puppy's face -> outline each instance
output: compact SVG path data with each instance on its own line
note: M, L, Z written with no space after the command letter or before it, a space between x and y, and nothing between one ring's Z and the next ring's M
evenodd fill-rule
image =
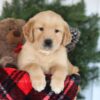
M64 46L68 44L68 42L69 44L71 40L71 36L68 25L67 24L62 18L62 17L54 12L50 11L43 11L45 12L41 12L33 17L34 18L31 18L23 28L23 32L26 39L28 41L32 43L34 47L35 48L40 51L45 53L48 52L48 53L56 51L61 45L65 45Z

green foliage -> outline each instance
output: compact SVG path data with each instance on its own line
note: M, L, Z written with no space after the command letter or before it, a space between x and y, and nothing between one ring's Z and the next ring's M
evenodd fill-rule
M80 40L77 45L74 51L69 54L69 57L71 61L74 65L79 66L80 69L81 79L82 77L81 86L83 89L89 84L89 82L98 77L98 69L97 67L91 68L87 65L91 62L99 62L100 60L100 52L97 52L96 49L98 37L99 37L98 26L99 17L97 15L87 16L86 17L85 11L85 7L84 0L82 0L78 3L74 5L69 6L61 4L61 0L53 0L53 2L52 3L48 3L48 0L12 0L14 1L10 4L7 2L5 2L5 4L3 8L3 12L1 18L5 18L9 17L20 18L27 20L31 17L35 15L37 13L41 11L48 10L52 10L62 15L64 19L68 22L70 26L76 27L81 31L81 35Z
M12 0L12 3L10 4L6 1L3 8L2 18L11 17L17 18L21 18L27 20L35 14L41 11L41 9L42 11L45 5L45 0Z

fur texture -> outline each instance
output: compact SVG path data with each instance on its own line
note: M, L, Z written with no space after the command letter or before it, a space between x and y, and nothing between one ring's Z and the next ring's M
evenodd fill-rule
M18 57L18 68L24 70L28 72L34 88L35 90L40 91L44 89L46 85L45 77L45 73L48 74L52 74L51 86L52 90L56 93L60 93L63 90L64 86L64 82L67 75L70 74L70 70L69 69L70 63L68 59L65 46L69 44L71 41L72 36L71 35L68 24L67 24L61 16L56 13L52 11L45 11L39 13L33 17L27 22L23 28L23 33L26 40L26 41ZM52 47L46 47L44 44L46 39L50 39L52 42Z
M25 21L20 19L7 18L0 21L0 65L4 67L8 64L15 65L16 65L17 60L16 57L15 52L14 54L14 49L17 45L19 42L23 42L23 38L24 40L22 32L22 27L25 23Z

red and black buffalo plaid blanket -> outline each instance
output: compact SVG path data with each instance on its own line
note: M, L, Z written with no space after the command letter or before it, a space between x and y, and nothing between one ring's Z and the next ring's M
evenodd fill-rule
M49 85L50 81L50 76L47 75L46 80L47 80L47 84L46 88L42 92L38 92L33 89L32 87L28 73L27 73L23 71L18 70L14 68L0 68L0 100L73 100L74 98L77 94L78 86L80 82L80 76L74 74L70 76L67 76L66 80L65 81L65 87L63 91L59 94L55 94L51 89Z

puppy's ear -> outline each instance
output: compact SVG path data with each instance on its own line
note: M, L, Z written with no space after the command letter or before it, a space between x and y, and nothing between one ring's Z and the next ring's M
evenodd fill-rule
M64 24L64 32L62 44L65 46L69 44L71 42L72 36L68 25L65 21Z
M33 27L34 21L30 19L23 27L23 32L25 39L31 42L33 42L34 39L33 34Z

